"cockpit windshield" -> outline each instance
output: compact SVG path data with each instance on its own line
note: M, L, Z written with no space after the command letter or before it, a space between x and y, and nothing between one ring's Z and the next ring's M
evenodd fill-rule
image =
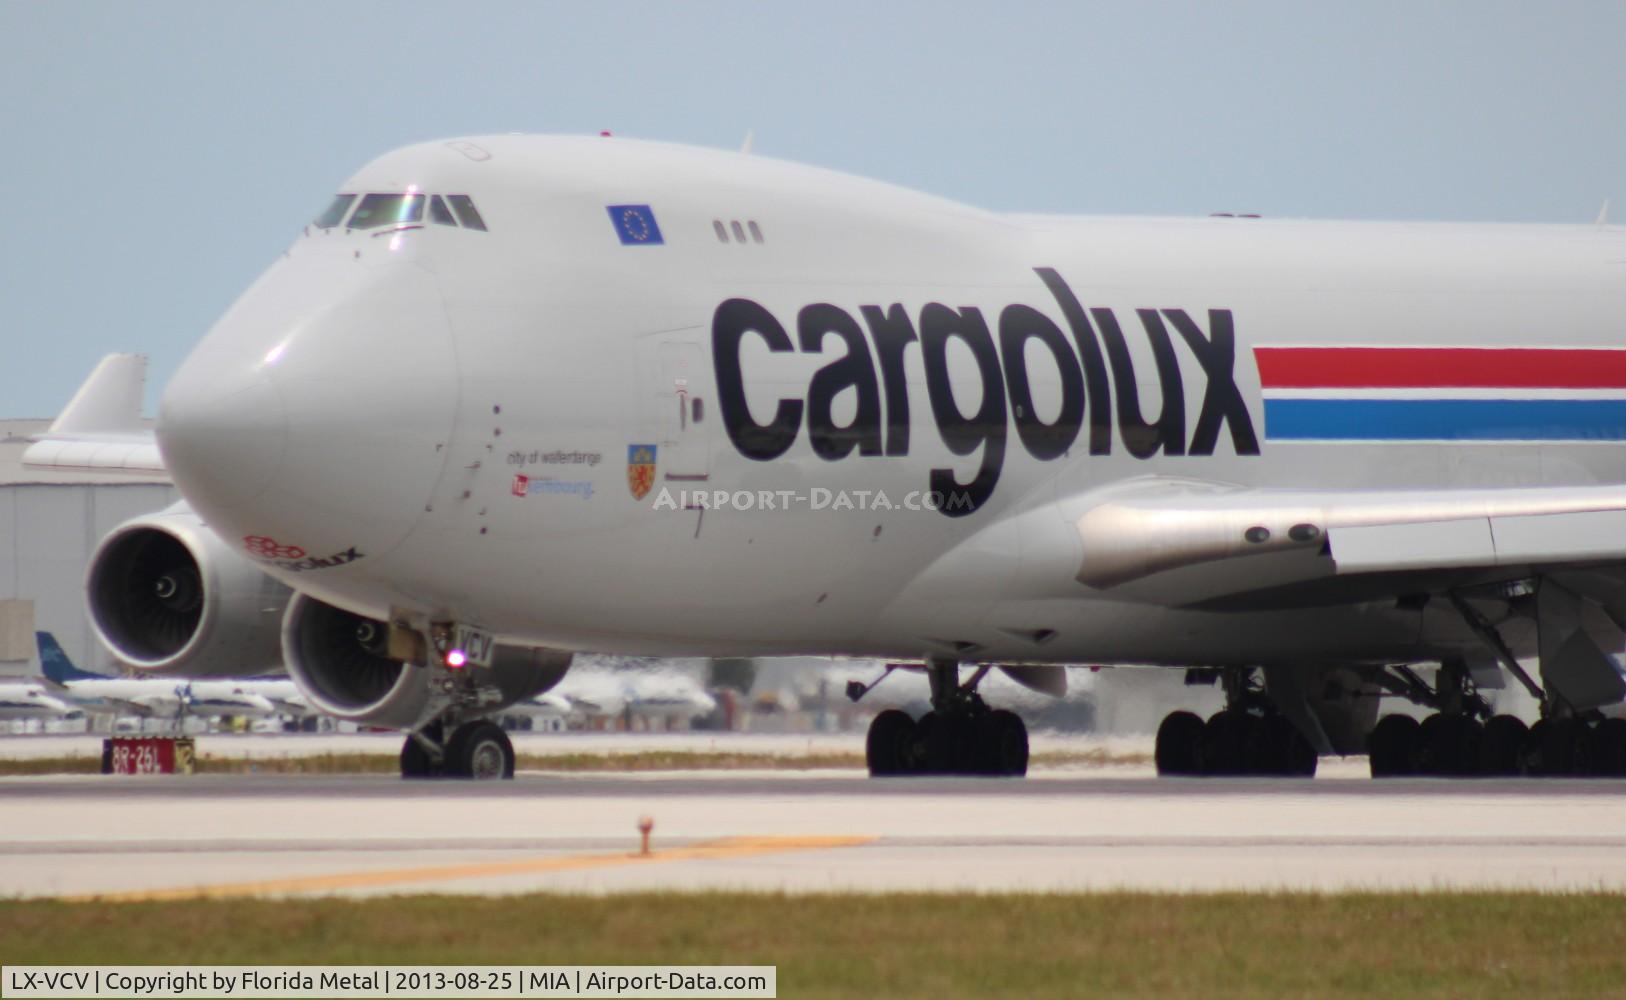
M314 224L320 229L330 229L336 227L342 222L356 198L356 194L339 194L325 211L316 219Z
M430 218L436 224L456 227L457 223L450 210L440 195L434 195L430 202Z
M426 196L421 194L374 194L366 194L349 221L349 228L368 229L388 225L418 223L422 221Z
M487 225L470 197L462 194L432 195L415 193L340 193L313 223L318 229L331 230L342 225L349 229L366 230L389 226L422 226L426 210L433 224L451 227L486 231Z
M447 198L462 224L466 228L485 231L487 227L481 215L475 207L472 200L468 195L458 194L447 195Z

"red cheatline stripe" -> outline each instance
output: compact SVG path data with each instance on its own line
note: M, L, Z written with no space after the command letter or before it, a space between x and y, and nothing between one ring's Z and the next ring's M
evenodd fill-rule
M1254 351L1262 388L1564 388L1585 389L1626 388L1626 350L1508 348L1504 349L1373 347L1256 347Z

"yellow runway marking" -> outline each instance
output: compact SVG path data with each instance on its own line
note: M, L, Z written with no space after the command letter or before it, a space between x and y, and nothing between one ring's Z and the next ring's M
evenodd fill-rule
M665 862L730 859L782 852L861 846L875 841L873 836L826 836L822 837L747 837L725 838L685 847L654 851L648 855L624 853L551 857L523 860L359 872L166 889L126 891L61 897L66 902L140 902L251 897L460 880L497 876L520 875Z

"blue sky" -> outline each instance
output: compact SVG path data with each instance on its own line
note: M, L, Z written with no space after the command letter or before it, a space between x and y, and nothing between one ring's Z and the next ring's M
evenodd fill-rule
M132 349L153 357L151 398L210 324L356 167L389 148L428 138L495 131L597 132L733 147L754 128L757 152L870 175L995 209L1104 213L1260 212L1270 216L1590 222L1608 196L1626 219L1626 3L1015 3L393 3L0 2L0 177L9 196L0 229L0 416L52 416L104 352Z

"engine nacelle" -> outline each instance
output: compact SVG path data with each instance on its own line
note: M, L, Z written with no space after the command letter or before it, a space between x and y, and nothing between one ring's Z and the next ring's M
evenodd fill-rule
M377 727L410 728L420 724L433 695L431 684L436 671L420 664L407 664L388 656L388 624L348 612L300 593L288 605L282 628L283 659L294 682L317 710L334 717ZM573 656L569 652L500 645L489 668L469 667L464 670L496 693L495 699L484 702L481 707L492 712L554 687L564 677Z
M281 671L280 622L291 591L229 547L183 501L161 512L128 520L102 539L91 559L86 582L91 623L99 639L120 660L145 672L192 676L247 675Z

